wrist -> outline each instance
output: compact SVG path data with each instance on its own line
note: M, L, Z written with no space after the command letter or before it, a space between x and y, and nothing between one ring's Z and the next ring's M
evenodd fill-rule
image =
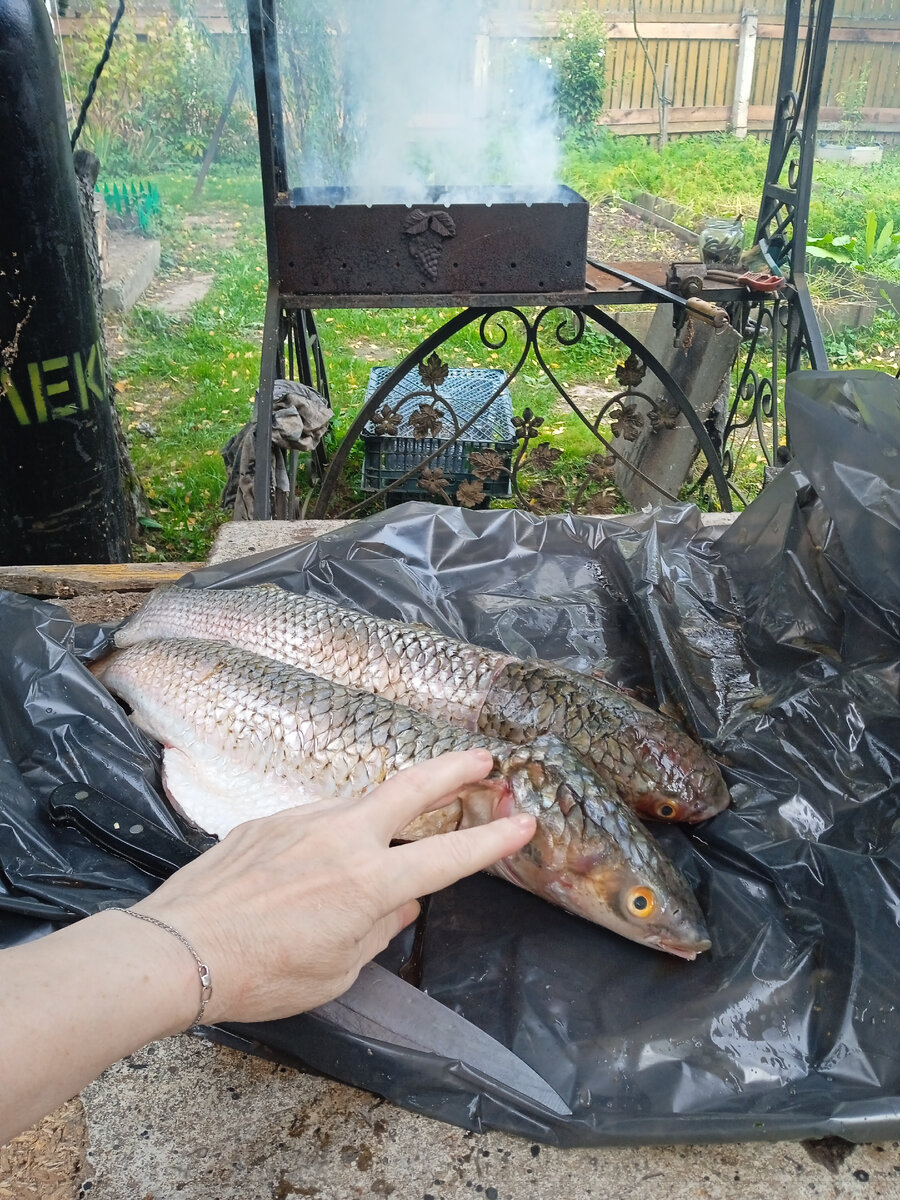
M192 944L178 928L151 914L132 908L119 908L111 911L118 911L134 920L143 922L167 934L184 947L195 963L200 989L199 1007L194 1018L186 1028L185 1032L203 1023L203 1018L212 995L212 984L209 966L203 962Z
M87 924L104 924L103 936L115 946L115 964L112 968L129 986L131 1001L136 1016L141 1014L152 1023L147 1035L148 1040L177 1034L191 1029L200 1009L202 988L197 965L191 952L170 933L145 919L136 919L131 910L108 909L88 919Z

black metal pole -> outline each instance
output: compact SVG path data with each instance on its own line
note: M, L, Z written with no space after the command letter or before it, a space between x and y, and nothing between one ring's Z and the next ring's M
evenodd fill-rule
M91 284L56 52L50 21L42 0L0 0L0 151L4 164L0 186L0 561L6 564L125 561L131 556L115 436L103 370L98 321Z

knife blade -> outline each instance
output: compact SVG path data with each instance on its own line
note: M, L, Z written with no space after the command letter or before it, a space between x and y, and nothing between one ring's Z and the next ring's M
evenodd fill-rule
M572 1111L551 1085L506 1046L453 1010L409 984L372 961L363 967L354 984L341 996L310 1011L312 1015L350 1033L458 1061L556 1115L569 1116ZM55 788L48 801L51 822L76 829L91 842L159 878L165 878L216 843L212 837L201 851L108 795L83 783L67 783Z

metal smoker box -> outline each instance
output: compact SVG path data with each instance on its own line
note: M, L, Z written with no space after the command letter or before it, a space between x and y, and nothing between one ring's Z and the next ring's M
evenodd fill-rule
M274 213L280 284L283 293L320 296L511 294L579 290L584 287L589 205L584 197L562 185L539 200L512 188L467 189L457 203L452 189L434 188L419 204L405 203L385 191L377 202L362 203L359 194L343 188L300 188L278 198Z

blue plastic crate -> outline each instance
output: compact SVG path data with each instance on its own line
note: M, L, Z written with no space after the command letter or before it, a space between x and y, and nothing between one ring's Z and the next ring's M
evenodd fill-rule
M440 436L419 438L414 435L408 419L415 410L432 401L417 368L385 397L384 404L400 409L401 425L396 436L377 434L370 422L361 435L365 451L361 485L364 491L379 491L391 485L433 452L454 430L452 418L446 413ZM440 469L451 482L453 496L460 482L476 479L469 466L469 453L493 451L501 457L506 468L510 469L517 436L512 421L512 403L508 390L504 388L480 417L458 440L437 455L427 466L432 470ZM506 377L503 371L479 368L449 368L446 380L436 389L453 409L460 424L465 424L485 403ZM486 496L508 497L511 493L509 475L502 475L496 480L481 480ZM417 472L391 490L404 496L425 497ZM366 402L394 368L379 367L371 370L366 393ZM427 393L410 397L415 392Z

